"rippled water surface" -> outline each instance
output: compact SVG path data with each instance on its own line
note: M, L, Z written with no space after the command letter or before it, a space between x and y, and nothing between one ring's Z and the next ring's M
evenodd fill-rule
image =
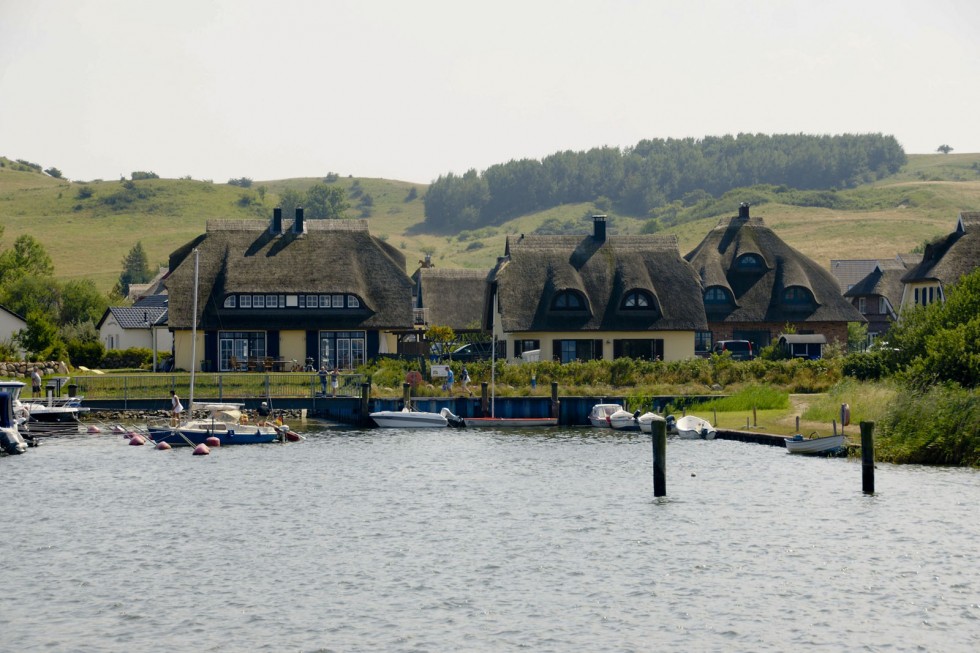
M24 455L0 459L7 508L0 536L0 650L9 651L793 651L980 651L980 473L967 470L878 465L875 497L862 495L860 462L792 457L777 448L722 441L669 441L667 500L654 500L649 438L585 429L498 432L486 430L366 431L313 428L299 444L226 447L196 458L186 448L162 452L107 435L51 439Z

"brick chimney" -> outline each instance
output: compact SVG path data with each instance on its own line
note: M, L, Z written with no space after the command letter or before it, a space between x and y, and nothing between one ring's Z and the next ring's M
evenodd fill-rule
M606 238L606 223L607 215L593 215L592 217L594 225L594 230L593 239L599 243L605 242Z
M274 235L278 235L282 233L282 210L279 206L273 209L273 214L272 221L270 227L270 233Z

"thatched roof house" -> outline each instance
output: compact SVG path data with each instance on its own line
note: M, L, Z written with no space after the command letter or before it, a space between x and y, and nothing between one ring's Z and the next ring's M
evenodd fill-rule
M488 270L461 269L420 267L413 276L416 286L416 308L422 310L424 326L449 326L456 332L479 331L483 329L484 308L488 285Z
M487 305L487 328L494 320L492 309L497 307L496 328L498 335L517 345L508 347L508 357L515 357L537 342L545 356L566 360L577 358L614 358L622 355L657 356L674 359L693 355L693 333L707 326L696 275L680 255L673 235L607 236L605 216L595 216L593 234L584 236L556 236L532 235L507 238L505 254L491 274L491 293L497 301ZM586 338L591 345L570 344ZM644 340L653 344L648 352Z
M765 346L789 324L794 326L798 333L820 333L846 343L846 326L848 322L863 322L864 318L841 294L839 282L831 273L783 241L759 218L750 217L748 205L742 205L738 216L723 219L685 258L693 265L704 289L704 305L713 339L749 339L758 347Z
M868 321L868 335L872 338L878 337L887 331L897 318L902 299L904 286L901 280L907 269L904 264L905 256L899 256L894 259L877 261L875 266L866 276L855 283L843 294Z
M412 328L411 281L405 271L405 258L397 249L370 235L365 220L304 220L301 208L292 224L283 225L281 213L277 208L271 223L259 220L209 220L205 233L172 253L166 285L170 296L169 323L174 332L193 328L194 250L199 252L197 328L204 332L205 360L224 370L230 356L242 357L313 359L317 365L353 364L378 352L381 330ZM339 352L354 352L356 360L335 359ZM190 359L178 360L178 366L191 365Z
M980 264L980 212L960 212L955 231L938 242L927 246L921 262L910 270L901 278L905 286L902 306L915 305L924 305L944 299L946 288L955 283L963 276L975 270Z

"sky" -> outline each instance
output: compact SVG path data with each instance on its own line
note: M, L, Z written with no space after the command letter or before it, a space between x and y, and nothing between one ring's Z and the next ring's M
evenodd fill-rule
M447 173L460 174L513 160L606 146L629 148L644 139L702 137L744 133L881 133L894 136L908 153L931 153L945 143L958 152L980 152L980 3L975 0L560 0L162 0L0 0L0 155L55 167L74 180L115 179L140 171L219 182L244 176L256 181L338 174L428 183Z

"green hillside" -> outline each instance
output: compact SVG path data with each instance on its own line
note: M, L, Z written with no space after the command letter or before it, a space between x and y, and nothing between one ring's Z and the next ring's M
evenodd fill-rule
M9 247L17 236L29 233L50 253L58 278L90 278L106 291L118 280L124 256L140 240L152 264L166 264L171 251L203 232L206 219L269 218L281 192L288 188L304 191L323 178L306 178L255 182L248 188L196 180L149 179L132 182L98 180L83 182L59 179L0 157L0 218L5 229L0 247ZM908 164L899 174L876 183L838 193L866 209L851 210L805 207L771 201L753 206L751 214L762 217L786 242L826 266L832 258L887 258L921 245L925 241L950 231L960 210L980 211L980 154L910 155ZM378 179L339 178L333 183L350 191L356 186L374 202L366 209L353 197L349 217L361 217L366 210L371 231L405 253L409 273L428 251L438 267L490 268L502 253L506 235L532 232L545 223L580 222L582 234L589 230L588 216L598 211L610 215L610 230L615 233L640 233L645 222L590 203L566 205L514 219L502 225L449 236L422 233L424 184ZM735 211L719 209L720 213L664 230L678 236L682 254L691 250L720 217ZM413 187L417 196L409 201Z

